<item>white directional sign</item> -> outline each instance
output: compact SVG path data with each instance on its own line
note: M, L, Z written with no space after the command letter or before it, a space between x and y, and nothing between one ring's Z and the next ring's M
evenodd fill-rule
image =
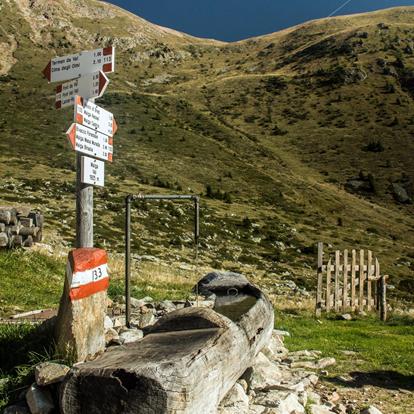
M73 123L66 134L74 150L100 159L112 162L113 144L113 138L81 125Z
M79 95L75 99L76 104L74 106L74 122L90 128L109 136L113 136L117 130L117 125L112 113L102 108L90 101L82 99Z
M60 82L70 80L81 76L90 73L101 71L105 73L110 73L114 71L115 63L115 47L108 47L106 48L101 48L90 51L85 51L75 54L62 57L58 57L51 59L46 67L43 71L43 73L49 82Z
M74 105L76 95L78 95L86 99L97 98L101 97L105 91L109 83L109 80L103 72L96 72L94 73L86 74L79 78L72 81L66 82L56 87L56 98L55 107L58 109Z
M82 156L81 163L81 179L82 183L94 185L104 187L104 180L105 162L101 161L91 158L84 156Z

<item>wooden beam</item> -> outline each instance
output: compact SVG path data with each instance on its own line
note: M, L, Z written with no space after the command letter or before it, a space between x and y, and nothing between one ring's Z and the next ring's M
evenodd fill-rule
M328 269L326 273L326 312L329 313L331 308L331 259L329 259L328 265Z
M370 311L371 309L371 299L372 295L371 286L371 278L370 280L372 273L372 251L368 249L367 268L367 310Z
M355 312L356 306L356 251L354 248L352 251L351 277L351 310Z
M323 244L322 242L318 242L318 246L317 267L317 287L316 308L316 316L318 317L321 315L322 303L323 278L322 265L323 267Z
M334 301L334 305L335 313L339 311L340 298L339 291L339 278L340 272L339 274L340 258L340 251L336 249L335 256L335 282Z
M360 257L359 278L359 310L362 311L364 310L364 277L365 279L364 270L364 251L362 248L360 251Z
M343 280L343 295L342 310L345 312L348 306L348 251L346 248L344 251L344 260L343 258L344 263Z

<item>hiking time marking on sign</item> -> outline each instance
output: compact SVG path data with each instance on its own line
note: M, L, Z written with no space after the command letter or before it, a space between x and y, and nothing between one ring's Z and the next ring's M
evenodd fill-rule
M104 73L101 71L84 75L77 79L62 84L56 87L56 94L55 107L59 109L74 105L76 96L78 95L85 99L99 98L103 95L110 81Z
M66 134L74 150L103 160L112 162L113 146L113 138L81 125L73 123Z
M92 129L109 136L113 136L117 130L117 125L112 113L102 108L90 101L84 99L76 95L74 109L74 122Z
M112 47L101 48L90 51L85 51L75 54L62 57L57 57L50 60L43 72L44 75L49 82L61 82L77 78L83 75L99 71L106 73L114 72L115 66L115 48L111 46Z
M97 160L93 158L90 158L86 156L82 156L81 169L81 181L85 184L89 184L97 186L104 187L105 179L105 165L104 161Z

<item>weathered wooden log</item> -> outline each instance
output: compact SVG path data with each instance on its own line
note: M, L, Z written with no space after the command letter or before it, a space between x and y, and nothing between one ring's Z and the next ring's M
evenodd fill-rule
M186 308L172 312L159 320L141 341L112 348L95 360L73 368L61 388L61 411L65 414L92 412L154 414L216 414L218 404L246 369L251 366L255 357L270 339L274 323L273 308L266 296L239 274L215 274L207 275L198 286L199 290L214 292L217 296L215 310L203 308Z
M21 247L23 243L23 239L21 235L11 235L10 240L10 245L12 248L15 247Z
M33 246L34 242L33 241L33 237L30 235L26 237L23 242L23 247L29 248Z
M40 229L38 227L34 227L35 226L31 227L21 227L19 231L19 234L23 236L33 236L35 237Z
M8 233L2 232L0 234L0 247L8 247L9 245L9 238L7 234Z
M33 219L28 217L25 217L21 216L20 218L19 216L19 221L21 225L21 226L26 227L32 227L33 225Z

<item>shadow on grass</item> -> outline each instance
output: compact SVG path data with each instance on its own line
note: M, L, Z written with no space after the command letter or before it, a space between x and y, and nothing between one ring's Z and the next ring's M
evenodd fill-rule
M54 354L53 329L53 323L48 322L38 326L26 324L22 325L0 325L0 409L10 402L16 399L21 391L33 381L33 369L35 365L42 361L51 359Z
M367 385L393 390L403 389L413 391L414 389L414 375L405 375L395 371L383 370L377 370L379 371L363 372L357 372L359 371L350 372L351 379L347 381L344 377L325 378L326 381L342 386L352 388L360 388Z

